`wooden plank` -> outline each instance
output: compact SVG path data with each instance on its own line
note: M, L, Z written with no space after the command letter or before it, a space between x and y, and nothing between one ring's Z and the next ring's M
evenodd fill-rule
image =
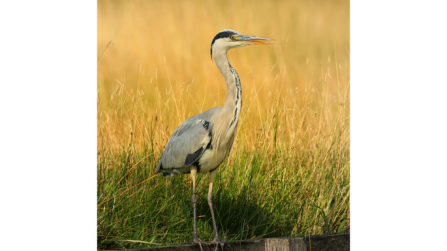
M283 238L285 239L275 238L269 238L265 240L265 251L291 251L289 245L289 239Z
M348 234L341 234L339 235L328 235L316 236L304 237L303 239L306 246L306 251L308 250L317 251L315 250L322 251L331 251L329 250L339 251L350 250L350 235Z
M350 251L350 234L336 234L334 235L306 236L307 237L289 237L271 238L236 241L231 241L229 242L233 248L233 251ZM200 251L200 248L198 244L181 244L177 245L164 246L149 248L151 247L126 249L130 251L147 251L151 250L160 251ZM203 245L204 251L214 251L215 247L214 245ZM226 246L225 246L225 250L232 250ZM115 250L125 250L123 249L112 249Z

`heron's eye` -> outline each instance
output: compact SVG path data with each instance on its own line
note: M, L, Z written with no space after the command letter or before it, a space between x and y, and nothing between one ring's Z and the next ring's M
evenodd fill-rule
M230 37L233 41L234 39L234 35Z

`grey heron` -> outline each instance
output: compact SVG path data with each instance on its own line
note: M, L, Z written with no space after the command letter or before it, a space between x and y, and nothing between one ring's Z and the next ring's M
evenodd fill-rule
M193 242L198 243L202 251L202 243L207 243L198 239L197 235L196 212L197 199L195 190L197 173L204 173L209 172L209 183L208 202L210 209L213 223L214 233L214 239L211 243L216 244L216 251L220 243L223 249L226 242L219 237L213 209L213 181L217 170L220 164L227 158L232 147L242 105L242 93L240 80L238 74L230 64L227 57L227 52L229 49L258 44L272 44L275 40L267 38L243 35L236 31L227 29L219 32L212 41L211 46L211 56L225 79L227 87L227 95L225 103L222 107L215 107L194 116L190 118L180 125L172 134L160 158L156 173L162 172L165 177L170 177L182 174L191 173L193 187L192 198L194 222Z

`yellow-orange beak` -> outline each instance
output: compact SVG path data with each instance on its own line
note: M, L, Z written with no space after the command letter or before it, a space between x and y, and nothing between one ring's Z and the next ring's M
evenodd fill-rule
M274 39L267 38L261 37L251 36L247 36L243 35L243 37L242 35L238 41L244 42L248 44L252 44L255 45L255 44L259 45L274 44L276 40Z

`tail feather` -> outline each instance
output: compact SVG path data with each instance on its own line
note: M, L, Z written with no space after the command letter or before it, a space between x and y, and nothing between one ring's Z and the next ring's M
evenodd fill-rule
M163 169L162 162L160 161L155 172L155 174L157 174Z

